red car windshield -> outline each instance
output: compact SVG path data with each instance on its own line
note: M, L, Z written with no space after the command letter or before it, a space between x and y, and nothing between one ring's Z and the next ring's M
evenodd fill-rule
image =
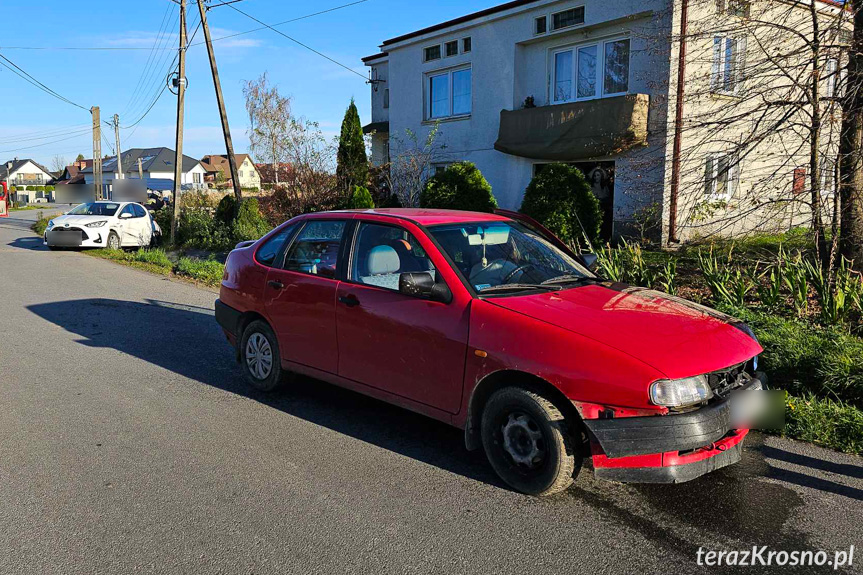
M569 282L575 283L595 277L589 270L538 233L517 222L489 222L481 223L430 226L429 231L454 262L457 268L477 292L505 292L498 286L512 286L516 292L518 287L563 286Z

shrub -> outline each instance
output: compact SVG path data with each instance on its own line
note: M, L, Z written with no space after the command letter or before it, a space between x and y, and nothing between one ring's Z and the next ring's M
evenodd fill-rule
M373 199L368 189L362 186L356 186L352 195L351 196L348 207L350 209L372 209L375 207Z
M40 192L38 191L44 192L45 190L45 186L39 185L38 185L34 187L35 191Z
M579 221L587 238L594 243L599 242L602 219L602 211L598 200L593 193L582 172L574 167L562 164L550 164L534 177L526 190L521 210L525 214L535 219L555 234L562 240L569 243L579 240L582 236L582 231Z
M55 186L51 185L47 185L43 187L46 192L51 192L55 191Z
M452 165L442 172L438 173L428 181L420 198L420 207L427 208L450 209L483 212L493 212L497 205L490 185L475 165L469 162L461 162Z
M231 226L233 223L237 216L237 202L235 196L230 194L224 196L217 206L215 212L215 220L225 226Z
M237 242L252 240L257 240L270 231L271 227L261 213L259 207L259 203L257 198L247 198L239 205L236 218L233 225L233 239Z

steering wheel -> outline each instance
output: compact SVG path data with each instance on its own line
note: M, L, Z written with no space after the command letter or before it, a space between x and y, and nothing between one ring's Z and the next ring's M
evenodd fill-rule
M515 276L518 272L522 272L527 269L535 267L532 263L526 263L521 265L520 265L508 273L503 277L502 282L504 284L508 283L511 278Z

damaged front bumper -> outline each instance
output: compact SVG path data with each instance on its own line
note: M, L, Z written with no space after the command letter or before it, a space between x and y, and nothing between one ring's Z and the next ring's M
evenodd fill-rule
M727 397L708 406L687 413L656 416L626 417L583 420L590 434L595 474L598 478L622 482L667 483L685 482L740 460L743 440L748 429L734 429L732 422L732 403L735 396L746 391L766 388L766 375L759 373Z

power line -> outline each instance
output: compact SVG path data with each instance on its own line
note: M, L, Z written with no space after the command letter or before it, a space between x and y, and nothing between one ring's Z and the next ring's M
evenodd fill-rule
M0 50L22 50L69 51L144 51L153 49L148 47L98 46L85 47L75 46L0 46ZM352 2L344 4L327 9L279 22L272 25L274 27L280 26L305 19L339 10L367 2L370 0L357 0ZM250 34L270 28L269 24L260 27L212 39L212 42L216 42ZM158 51L170 51L176 49L167 47L165 48L159 48ZM193 47L203 45L204 41L194 44L190 44L189 47ZM226 4L220 4L216 6L228 5Z
M7 68L20 77L49 94L60 100L88 112L90 110L62 96L32 76L2 54L0 54L0 58L16 69Z
M292 37L241 10L232 4L225 4L225 5L250 19L275 32L289 40L324 58L329 61L360 77L365 81L368 80L366 76L341 63Z
M23 147L14 149L4 150L0 151L0 155L1 154L26 150L37 148L49 145L60 142L67 141L72 139L81 137L88 133L91 130L87 129L73 135L47 142L31 146Z
M151 63L155 66L158 59L154 57L157 47L160 47L166 35L168 30L167 26L170 20L169 15L174 9L174 4L169 4L166 8L158 31L141 74L136 84L132 94L123 111L124 116L131 107L137 98L139 92L139 88L143 89L146 84L145 79L149 77Z
M57 128L35 132L14 134L9 137L2 138L3 143L12 143L32 141L62 136L85 128L90 125L83 125L72 126L61 128Z

